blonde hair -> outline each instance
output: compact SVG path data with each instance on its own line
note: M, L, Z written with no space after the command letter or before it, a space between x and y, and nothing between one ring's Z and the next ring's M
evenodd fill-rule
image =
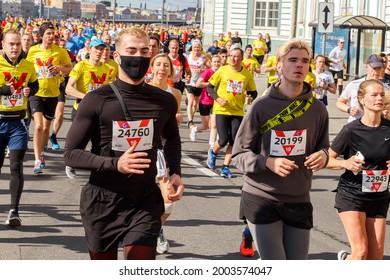
M212 57L211 53L206 53L205 55L204 53L203 59L206 60L205 66L208 68L212 67L211 66Z
M359 86L358 93L357 92L358 97L359 97L362 98L367 94L367 87L368 87L375 84L381 86L383 88L384 88L384 84L379 80L375 79L370 79L362 82ZM360 99L358 98L359 102L360 104Z
M151 67L153 67L156 59L162 57L162 58L166 58L169 62L170 68L170 72L168 76L168 78L172 78L174 75L174 71L172 62L168 55L169 54L164 53L160 53L158 54L154 57L153 58L151 62Z
M131 28L126 28L121 30L116 37L115 42L115 46L119 46L121 44L123 36L133 36L137 38L139 38L146 37L148 40L149 42L149 37L145 30L142 29L137 27L129 27Z
M284 43L277 49L276 53L277 61L280 62L292 49L305 50L306 50L310 58L311 56L312 58L312 50L310 46L304 41L303 40L294 38L294 39L288 41Z
M32 34L29 32L25 32L20 36L24 37L22 36L29 36L32 41L33 39Z
M4 33L3 31L2 38L2 42L4 42L7 35L16 35L21 38L21 35L19 31L15 29L10 29L6 30Z

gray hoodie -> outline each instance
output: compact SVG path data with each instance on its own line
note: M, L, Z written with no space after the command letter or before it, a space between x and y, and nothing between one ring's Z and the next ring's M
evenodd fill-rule
M304 166L305 158L311 154L329 146L329 130L328 126L329 122L327 110L323 103L314 98L313 102L310 107L304 114L297 118L279 125L268 131L263 134L259 133L260 127L284 109L294 100L278 92L279 82L269 87L268 94L254 101L250 109L245 116L236 137L233 149L233 162L238 169L244 172L244 180L243 191L279 202L290 203L295 203L310 202L310 193L313 172ZM266 160L270 155L271 133L272 130L287 132L288 131L299 131L306 130L306 144L304 154L298 155L285 155L284 157L295 162L300 167L294 170L286 177L282 177L274 173L266 168ZM301 95L295 98L304 100L300 107L305 106L306 102L312 95L312 90L310 84L304 83L304 89Z

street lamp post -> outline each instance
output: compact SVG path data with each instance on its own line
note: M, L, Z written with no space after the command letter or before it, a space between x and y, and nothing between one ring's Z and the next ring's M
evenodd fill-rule
M205 4L205 0L202 0L201 3L200 21L200 27L202 31L204 28L204 16L205 6L204 8Z
M113 24L115 24L115 19L116 5L116 0L113 0Z
M38 11L39 15L39 18L42 18L43 14L42 7L43 9L43 3L42 2L44 1L40 0L39 3L39 7Z
M166 0L163 0L162 6L161 21L161 25L163 25L164 15L164 7Z

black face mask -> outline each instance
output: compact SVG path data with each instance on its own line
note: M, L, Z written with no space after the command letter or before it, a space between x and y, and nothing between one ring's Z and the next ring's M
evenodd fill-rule
M143 78L148 70L150 63L150 58L146 57L138 56L120 56L121 61L120 66L124 72L125 72L128 77L134 80L139 80Z

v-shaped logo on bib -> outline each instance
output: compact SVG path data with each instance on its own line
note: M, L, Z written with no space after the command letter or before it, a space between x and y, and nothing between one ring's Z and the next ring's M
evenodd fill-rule
M372 183L372 189L376 191L374 192L378 192L378 191L380 188L382 184L381 182L376 182L378 183Z
M13 108L15 105L17 100L11 99L9 101Z
M113 121L112 144L112 149L117 151L121 151L125 152L127 150L132 146L135 146L135 151L143 151L147 150L152 149L153 145L154 130L153 121L152 119L145 119L147 120L131 121Z
M291 155L290 154L293 150L295 146L296 145L286 145L282 146L287 156Z
M231 92L233 94L234 98L237 94L242 93L243 83L242 81L230 80L229 78L228 83L227 91Z
M137 145L136 146L135 148L137 148L137 147L140 142L141 138L140 137L138 138L128 138L126 139L129 144L129 146Z

